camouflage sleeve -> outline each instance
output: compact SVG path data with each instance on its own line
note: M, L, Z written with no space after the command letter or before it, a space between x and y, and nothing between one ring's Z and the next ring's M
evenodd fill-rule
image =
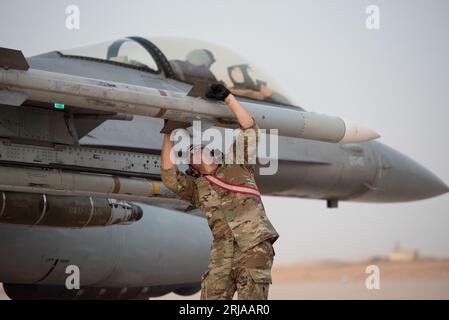
M254 165L256 164L257 150L257 146L259 142L259 136L258 127L256 122L253 117L253 126L248 128L244 128L240 127L240 131L230 148L225 157L225 163L230 164L237 164Z
M174 165L171 169L161 169L161 177L163 182L166 187L178 195L182 199L187 201L195 205L194 192L194 184L193 177L186 175L177 169Z

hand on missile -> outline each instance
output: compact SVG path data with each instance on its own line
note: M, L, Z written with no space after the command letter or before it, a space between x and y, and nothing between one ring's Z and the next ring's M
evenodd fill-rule
M191 125L190 123L178 121L164 119L164 125L160 132L160 133L167 134L171 134L172 131L179 128L183 128L184 129L190 127Z
M206 97L213 99L222 100L220 101L225 101L225 100L231 93L224 85L220 84L213 84L212 86L211 84L210 90L206 93Z

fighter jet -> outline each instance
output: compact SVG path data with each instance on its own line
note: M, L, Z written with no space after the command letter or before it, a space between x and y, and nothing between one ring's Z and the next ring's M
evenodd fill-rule
M11 299L145 299L173 292L188 296L200 290L200 276L207 268L211 235L205 218L199 210L172 194L160 180L160 151L163 138L159 132L165 119L191 123L197 119L211 128L235 128L237 123L232 114L219 102L207 99L205 92L209 83L223 83L253 115L261 129L278 130L277 172L273 175L258 174L257 181L263 195L324 200L329 208L337 208L339 201L372 202L404 202L435 197L448 191L446 184L424 167L401 153L375 140L379 135L374 131L339 117L314 113L294 104L276 83L244 58L221 46L197 40L177 38L146 38L134 36L76 49L50 52L27 58L18 50L0 47L0 281ZM80 288L66 285L73 267L79 271Z

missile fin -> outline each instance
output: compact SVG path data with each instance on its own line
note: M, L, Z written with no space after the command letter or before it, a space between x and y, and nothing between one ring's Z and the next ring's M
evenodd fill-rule
M208 86L207 82L202 80L197 80L199 81L196 81L191 89L188 93L187 95L193 97L200 97L205 98L208 90Z
M0 67L1 67L5 69L28 70L29 66L22 52L19 50L12 49L8 48L0 47Z

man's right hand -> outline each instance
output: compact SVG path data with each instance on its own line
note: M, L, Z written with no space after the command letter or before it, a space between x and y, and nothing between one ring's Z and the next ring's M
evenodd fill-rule
M211 99L215 99L223 101L227 100L226 99L231 93L224 85L220 84L214 84L212 86L211 84L209 91L206 93L206 97Z

